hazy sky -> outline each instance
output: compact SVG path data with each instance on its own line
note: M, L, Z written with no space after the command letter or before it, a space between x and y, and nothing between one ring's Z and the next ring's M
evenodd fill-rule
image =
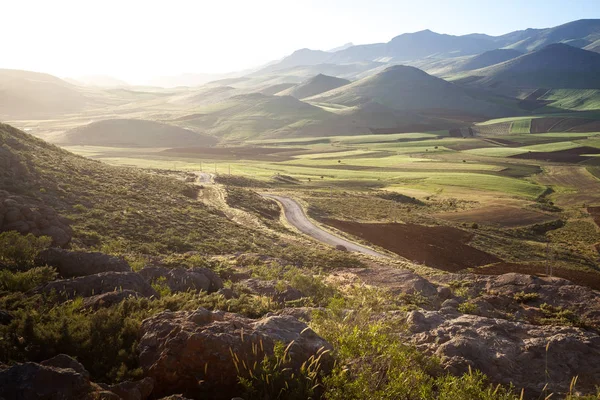
M131 0L0 0L2 49L0 68L13 68L47 72L63 77L99 74L111 75L135 83L141 83L152 77L190 72L224 72L245 69L282 57L300 48L329 49L350 42L358 44L388 41L398 34L426 29L449 34L484 33L496 35L530 27L543 28L582 18L600 18L600 0L359 0L195 0L143 1Z

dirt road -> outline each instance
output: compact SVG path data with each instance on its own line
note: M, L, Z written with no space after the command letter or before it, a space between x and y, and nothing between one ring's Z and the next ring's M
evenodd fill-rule
M301 206L293 199L286 197L267 194L263 194L263 196L278 201L283 207L286 218L289 223L305 234L319 241L332 246L336 246L340 245L345 247L349 251L358 252L369 255L379 257L390 258L386 255L336 236L314 225L306 216Z

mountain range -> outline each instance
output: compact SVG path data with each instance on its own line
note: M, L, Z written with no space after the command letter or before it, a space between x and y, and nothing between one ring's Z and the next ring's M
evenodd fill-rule
M0 117L9 120L26 120L82 114L81 119L68 124L70 130L56 133L57 141L72 144L138 146L165 145L171 136L174 146L207 145L265 137L313 136L450 129L497 117L600 109L600 54L594 51L600 49L600 20L579 20L553 28L522 30L499 36L476 34L454 36L435 33L429 30L399 35L388 42L364 45L345 45L329 51L302 49L283 59L256 70L220 76L215 80L197 85L209 77L194 75L193 84L172 88L80 86L49 75L26 71L0 70ZM101 77L113 86L115 81Z

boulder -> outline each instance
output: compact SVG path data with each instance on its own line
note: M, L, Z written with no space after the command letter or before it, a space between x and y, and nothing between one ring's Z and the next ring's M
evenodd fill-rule
M168 268L156 266L150 266L143 269L138 273L149 283L154 283L162 278L171 291L176 292L197 291L205 291L210 293L217 291L223 287L223 283L219 276L209 269L196 267L194 268Z
M239 283L247 288L251 293L269 297L278 302L294 301L304 297L303 293L296 289L286 284L280 284L274 280L262 280L254 278L251 278L240 281Z
M129 272L107 272L82 277L53 281L34 289L34 293L44 293L48 294L53 292L63 298L68 299L76 297L88 297L111 292L129 290L135 292L144 297L159 297L158 293L137 273Z
M287 346L291 343L289 350L291 371L297 371L301 364L316 354L321 354L322 368L326 370L331 367L331 358L326 350L331 350L330 344L320 337L305 324L290 316L271 316L256 321L235 314L222 312L212 312L201 308L196 311L163 312L144 321L141 330L141 339L138 348L140 352L140 365L148 376L156 380L154 396L162 396L178 393L194 398L204 398L229 399L239 393L238 381L235 360L242 376L247 376L247 371L244 366L252 366L266 355L271 355L277 341Z
M90 382L88 377L71 368L65 368L39 364L31 362L17 364L8 369L0 371L0 398L7 399L32 400L44 399L51 400L78 399L92 399L92 393L102 391Z
M8 311L0 310L0 325L9 325L12 321L14 318L14 316L10 313Z
M413 311L407 314L407 321L411 333L410 338L420 350L428 354L440 357L442 364L450 373L461 374L468 371L469 366L479 369L489 377L492 382L504 384L514 384L519 391L523 387L529 395L535 396L543 391L547 382L549 392L566 393L573 377L578 376L576 389L588 393L595 393L595 386L600 380L600 336L595 332L568 326L542 326L520 323L511 321L464 314L446 314L435 311Z
M60 354L52 358L41 362L41 365L49 367L52 367L64 369L71 369L85 377L87 379L89 379L90 375L83 365L73 358L65 354Z
M69 251L58 248L51 248L41 252L37 258L36 264L41 265L48 265L55 268L61 277L66 278L78 277L96 274L106 272L132 272L131 268L127 262L123 259L98 252L87 252Z
M71 241L72 230L69 226L69 221L59 216L53 208L43 204L39 200L12 195L5 191L0 191L0 232L11 231L16 231L22 234L32 233L36 236L50 236L53 240L53 246L64 247Z
M50 359L39 363L29 362L15 365L8 369L0 370L0 399L39 400L37 399L52 400L147 400L152 393L154 382L152 378L147 378L134 382L126 382L115 385L97 384L90 381L90 375L84 366L68 355L60 354Z
M114 385L102 385L107 390L119 396L120 399L125 400L145 400L149 398L152 393L154 386L154 379L147 377L139 381L130 381L124 382Z
M127 299L132 298L136 298L143 297L138 293L132 290L118 290L120 291L115 291L87 297L83 299L83 306L86 308L90 308L96 310L102 308L110 307L113 305L118 304Z

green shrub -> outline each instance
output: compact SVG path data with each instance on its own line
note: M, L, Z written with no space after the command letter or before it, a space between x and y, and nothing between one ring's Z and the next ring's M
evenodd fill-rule
M248 400L257 399L293 399L301 400L313 398L315 391L319 386L319 374L321 357L328 351L320 349L317 353L309 358L301 367L299 371L293 372L291 365L291 358L289 351L293 341L286 348L282 342L277 342L274 347L273 355L269 356L265 355L260 363L252 363L240 358L237 354L232 353L232 359L238 374L238 379L244 391L243 397ZM255 359L260 357L262 350L259 346L253 346L253 353L251 357Z
M54 280L57 275L56 271L52 268L47 266L42 267L35 267L23 272L6 270L0 270L0 291L19 292L26 292L38 286Z
M0 233L0 262L12 267L18 267L20 268L33 266L35 258L42 250L46 249L51 245L52 239L46 236L38 237L31 234L23 235L14 231Z
M537 293L525 293L524 291L520 291L522 292L515 293L513 297L514 299L515 300L521 303L525 303L533 301L539 299L539 294Z
M457 308L458 311L465 314L477 314L478 310L478 309L477 305L471 302L467 301L460 304Z

